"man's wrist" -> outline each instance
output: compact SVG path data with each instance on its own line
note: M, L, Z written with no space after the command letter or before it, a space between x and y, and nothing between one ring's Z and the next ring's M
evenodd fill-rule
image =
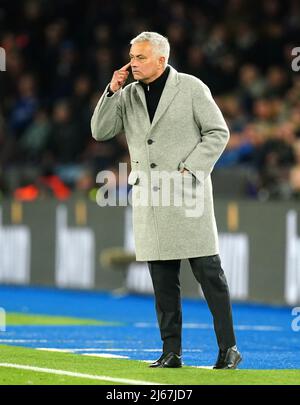
M109 97L113 95L114 93L111 88L110 86L108 87L107 96Z

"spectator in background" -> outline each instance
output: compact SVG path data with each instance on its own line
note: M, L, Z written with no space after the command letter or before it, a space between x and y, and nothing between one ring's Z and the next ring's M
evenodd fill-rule
M30 125L33 119L34 115L37 110L39 103L38 96L36 90L36 85L35 80L32 74L26 74L20 77L18 84L18 96L15 102L12 106L12 109L10 117L10 126L13 133L18 139L24 130Z
M79 121L85 134L87 138L89 138L90 128L90 118L92 111L90 105L91 83L90 79L87 74L82 74L75 78L73 89L72 96L70 101L74 117Z
M33 121L20 138L19 143L20 148L25 161L28 161L34 164L40 164L43 160L43 156L47 149L47 146L50 140L50 133L51 127L47 112L43 109L39 109L36 113Z
M236 93L242 105L242 107L246 112L246 113L250 114L252 110L254 101L259 98L263 96L265 89L265 82L259 73L259 71L256 66L247 64L242 66L239 72L239 85Z
M258 168L261 178L261 186L263 198L289 198L290 194L289 185L290 168L295 164L295 158L293 144L295 141L295 135L293 126L289 123L285 122L274 131L274 136L267 140L261 147L258 160Z
M291 70L292 48L299 46L300 30L300 8L298 0L263 0L256 3L237 0L211 2L156 0L142 6L135 0L124 0L120 2L77 1L47 2L40 0L29 0L22 2L5 2L0 5L0 46L6 50L8 71L0 73L0 95L2 115L4 120L4 134L1 139L0 164L4 179L9 176L12 168L23 164L24 159L43 166L46 159L50 171L66 160L65 165L76 167L89 167L95 176L99 170L116 164L116 156L127 154L127 149L117 140L108 145L97 146L89 140L90 136L87 124L92 113L95 95L94 90L101 89L109 79L113 66L123 65L127 59L127 41L139 32L151 29L165 33L173 47L169 62L178 70L183 70L203 80L211 89L226 116L233 136L218 166L227 165L242 171L245 164L261 175L257 157L261 155L261 144L276 138L276 129L285 121L292 122L295 127L294 132L300 131L299 124L300 75ZM68 151L57 145L57 139L43 145L44 135L39 146L38 133L48 125L53 129L59 126L51 113L62 98L69 104L70 121L66 125L68 134L74 126L74 139L83 149L79 152L73 144L67 159ZM60 150L57 163L53 149ZM256 192L262 187L263 181L259 181ZM41 107L44 115L41 122Z
M290 172L289 178L289 182L291 189L292 195L297 198L299 199L300 195L300 136L295 143L293 145L293 150L295 158L295 163Z
M109 74L111 72L113 60L112 62L112 56L111 52L112 51L107 48L100 47L96 50L95 54L95 58L93 70L94 76L96 79L97 86L98 88L102 88L110 77Z
M289 86L286 73L279 67L277 66L273 66L268 69L266 80L266 86L265 91L264 93L266 97L283 97L287 90Z
M73 185L79 175L81 170L79 162L79 158L83 151L86 144L86 138L81 126L73 115L69 101L61 100L54 105L52 117L52 125L49 136L49 149L52 155L54 170L61 178L65 182Z

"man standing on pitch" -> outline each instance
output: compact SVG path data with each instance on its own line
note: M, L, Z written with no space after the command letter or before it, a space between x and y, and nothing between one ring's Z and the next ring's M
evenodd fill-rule
M214 369L235 369L242 358L236 347L228 285L220 262L217 230L214 212L212 188L210 173L228 142L229 132L226 123L207 86L196 77L176 71L168 62L170 47L167 38L155 32L143 32L131 41L130 62L114 73L95 109L91 124L93 138L99 141L106 141L124 130L128 144L132 169L127 181L132 185L133 211L133 223L137 261L147 261L154 288L157 317L163 344L163 355L149 367L174 368L182 366L181 353L182 317L179 276L181 259L188 259L195 277L200 284L213 317L215 332L219 349L219 353ZM171 192L172 197L186 195L197 203L202 199L204 205L197 216L187 209L186 204L152 204L158 193L166 194L166 183L153 185L149 180L160 173L171 174L175 180L184 179L183 190ZM130 68L136 81L124 87ZM153 199L145 204L139 204L139 197L150 194Z

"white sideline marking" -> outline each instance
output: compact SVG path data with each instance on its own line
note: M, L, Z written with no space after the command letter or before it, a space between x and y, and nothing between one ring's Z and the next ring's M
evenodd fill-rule
M238 330L243 330L248 331L246 330L263 331L282 331L283 329L282 327L269 325L235 325L235 329ZM209 330L213 329L213 325L211 324L199 323L183 323L182 328L185 329L200 329ZM135 323L134 322L134 327L141 328L154 328L152 327L158 328L158 325L156 323L139 322Z
M194 368L205 369L213 369L213 366L190 366Z
M49 340L43 339L0 339L0 343L47 343L48 341Z
M112 377L97 375L93 375L81 373L77 373L64 370L53 369L37 367L16 364L10 363L0 363L0 367L13 368L18 369L29 370L44 373L69 376L72 377L84 378L94 380L113 382L120 383L136 385L161 385L160 383L154 382L143 381L131 379L116 378Z
M57 352L70 353L74 352L70 349L66 349L50 348L37 348L36 350L44 351Z
M44 339L0 339L0 343L46 343L50 342L57 341L61 343L77 343L77 341L73 339L66 339L58 340L54 339L50 340ZM114 341L110 340L81 340L85 342L89 344L93 343L114 343Z
M46 351L61 352L68 352L72 353L81 352L99 352L97 351L104 352L161 352L161 349L137 349L117 348L71 348L67 349L53 348L47 348L39 347L41 348L36 348L36 350Z
M213 369L213 366L188 366L192 368L207 369ZM151 363L155 361L156 360L138 360L145 363Z
M72 348L68 349L50 348L36 348L37 350L59 352L99 352L97 351L104 352L139 352L137 353L144 352L156 352L160 353L162 349L139 349L117 348ZM201 349L184 349L184 353L188 353L192 352L199 353L204 351Z
M192 368L207 369L213 369L213 366L188 366ZM151 363L155 361L154 359L152 360L137 360L145 363Z
M88 350L88 352L86 353L81 353L82 355L95 357L110 358L123 358L127 359L129 358L128 356L118 355L110 353L97 353L91 352L90 353L91 349L67 349L49 348L37 348L36 350L42 351L55 352L70 353L74 353L80 351L84 351ZM95 350L102 351L106 349L93 349L95 352Z

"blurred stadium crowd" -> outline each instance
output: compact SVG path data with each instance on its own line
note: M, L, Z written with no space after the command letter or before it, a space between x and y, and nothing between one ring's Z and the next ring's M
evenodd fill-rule
M140 32L146 30L157 31L168 37L171 45L170 64L180 71L197 76L209 86L231 130L231 139L225 152L217 163L215 171L222 178L223 173L228 183L242 180L241 194L252 198L267 199L289 199L300 197L300 73L292 70L292 49L300 45L300 2L296 0L227 0L188 0L184 1L154 0L143 2L128 0L84 0L42 0L0 1L0 45L7 52L6 71L0 73L0 188L2 195L12 195L21 199L33 199L50 194L63 199L74 193L88 194L95 186L96 173L106 168L118 174L118 162L130 162L124 134L108 142L98 143L91 138L90 118L96 103L115 70L128 61L129 41ZM128 187L126 179L119 179L120 187Z

